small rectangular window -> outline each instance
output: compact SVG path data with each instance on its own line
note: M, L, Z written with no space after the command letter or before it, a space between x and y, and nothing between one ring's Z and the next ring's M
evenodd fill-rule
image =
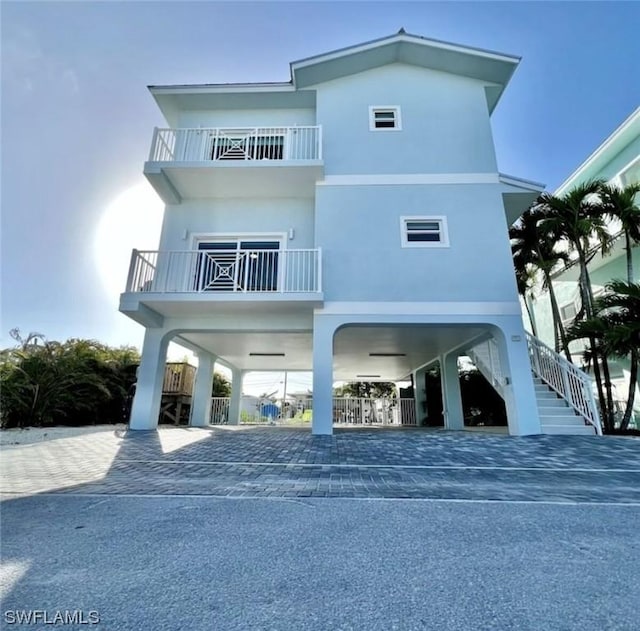
M562 322L565 326L571 325L574 321L580 309L581 302L579 296L572 302L560 307L560 315Z
M401 217L401 225L402 247L449 247L446 219L445 217Z
M401 130L400 112L400 108L397 106L372 106L369 108L370 114L370 130Z

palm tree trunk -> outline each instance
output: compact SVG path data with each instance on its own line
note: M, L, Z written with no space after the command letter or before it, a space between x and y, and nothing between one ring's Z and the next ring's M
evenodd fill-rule
M589 336L589 341L593 365L594 376L596 383L601 414L602 414L605 431L609 434L613 429L612 418L610 414L605 396L600 368L598 347L594 336ZM578 254L580 269L580 280L579 284L582 301L586 319L593 317L592 300L592 294L585 256L579 243L575 243Z
M523 296L523 299L528 316L532 330L533 335L537 338L537 332L535 322L528 300L527 301L527 296Z
M610 417L610 422L612 429L615 426L613 397L611 380L607 354L603 351L601 355L602 361L602 369L605 387L607 403L608 408L607 412Z
M629 392L624 415L620 425L620 430L623 431L627 429L632 415L635 395L635 391L637 386L638 368L638 352L634 350L631 354L630 376L629 383Z
M549 272L544 271L544 274L549 291L549 295L551 303L554 326L554 331L557 331L557 336L559 334L561 346L565 354L568 361L572 363L572 360L569 349L565 331L562 323L557 300Z
M606 419L606 424L613 430L615 426L613 397L611 380L607 354L598 346L594 338L589 338L594 356L594 375L597 366L599 373L598 359L601 358L602 366L602 374L606 396L606 407L601 408ZM584 276L585 290L590 306L590 311L587 316L590 318L595 316L595 302L587 264L585 259L583 272Z
M629 233L626 229L625 232L626 260L627 270L627 283L633 283L634 281L633 259L632 246L630 237Z

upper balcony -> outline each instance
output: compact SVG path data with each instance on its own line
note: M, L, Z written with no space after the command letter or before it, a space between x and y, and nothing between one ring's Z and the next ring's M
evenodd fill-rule
M322 126L295 126L289 127L155 129L149 159L145 164L144 173L165 203L180 203L183 199L218 197L313 197L315 182L323 176L322 143Z

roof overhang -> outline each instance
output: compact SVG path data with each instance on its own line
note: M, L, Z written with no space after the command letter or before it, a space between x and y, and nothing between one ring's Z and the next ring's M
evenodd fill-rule
M290 82L229 84L176 85L153 85L148 88L169 124L173 126L178 112L186 110L225 109L315 108L315 91L309 88L320 83L393 63L404 63L475 79L485 83L485 91L489 110L493 111L520 60L515 56L426 38L402 32L393 35L296 61L290 64L291 78Z
M554 193L557 196L563 195L571 189L582 182L593 179L608 163L628 145L640 135L640 106L567 178Z
M521 58L492 51L468 47L401 32L394 35L297 61L291 63L291 72L293 84L299 89L392 63L403 63L454 74L486 82L488 85L486 90L489 107L492 112Z
M259 84L244 84L155 86L148 87L169 125L175 126L178 113L191 110L242 109L274 109L287 108L302 109L315 108L316 94L314 90L297 90L289 81L288 83Z
M544 184L539 183L503 174L499 174L499 181L502 186L502 194L506 217L509 227L513 224L544 190Z

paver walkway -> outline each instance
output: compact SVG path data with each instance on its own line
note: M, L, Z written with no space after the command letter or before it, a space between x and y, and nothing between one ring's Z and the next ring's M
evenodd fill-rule
M43 493L140 495L194 495L240 497L325 497L446 499L569 502L640 503L640 439L576 436L541 436L523 437L413 429L336 429L333 436L312 436L307 428L258 427L232 428L162 428L156 432L123 432L104 430L27 445L5 445L2 449L0 492L11 496Z

